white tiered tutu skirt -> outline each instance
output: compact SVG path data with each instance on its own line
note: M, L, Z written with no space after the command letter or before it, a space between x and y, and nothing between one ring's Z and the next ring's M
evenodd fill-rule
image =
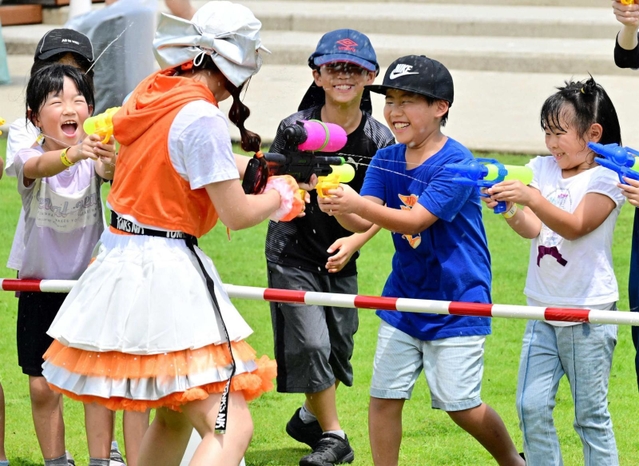
M106 231L102 237L102 251L82 276L65 301L47 333L55 340L46 354L43 374L52 388L80 401L101 403L111 409L143 410L159 407L177 409L186 402L205 398L211 393L221 393L231 373L231 360L223 327L196 259L183 241L156 237L121 235ZM253 332L232 304L210 259L199 249L195 248L208 273L214 279L216 295L233 350L236 367L230 391L242 391L246 399L252 399L271 389L276 370L274 362L265 357L256 360L254 350L243 340Z

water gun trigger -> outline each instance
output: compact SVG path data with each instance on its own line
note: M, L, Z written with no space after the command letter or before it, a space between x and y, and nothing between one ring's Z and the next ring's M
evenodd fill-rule
M107 131L104 133L104 137L101 142L104 144L108 143L112 136L113 136L113 132L111 131Z
M102 143L106 144L113 135L113 120L112 122L113 115L122 107L113 107L100 114L87 118L84 122L83 127L84 131L87 135L96 134L102 138Z
M318 177L318 181L315 188L319 197L328 197L328 191L339 187L340 183L348 183L355 177L355 170L353 166L349 164L344 164L342 165L330 165L332 170L330 174Z
M327 191L338 188L340 183L339 175L332 173L323 177L319 177L323 179L318 181L315 189L319 197L325 198L329 196Z

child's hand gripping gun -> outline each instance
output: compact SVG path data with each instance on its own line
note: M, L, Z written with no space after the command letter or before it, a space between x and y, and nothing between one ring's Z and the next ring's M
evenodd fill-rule
M102 142L106 144L113 134L113 127L112 116L122 107L113 107L100 114L87 118L83 125L84 132L88 135L95 134L99 135L102 138Z
M344 164L342 165L331 165L332 172L328 175L318 177L318 181L315 188L319 197L328 197L327 191L338 187L340 183L348 183L355 177L355 170L351 164Z
M589 142L588 147L593 151L602 157L595 157L595 161L599 164L614 171L618 174L621 183L628 184L622 179L625 177L639 181L639 166L638 161L639 151L626 147L622 147L615 143L606 145Z
M243 185L245 193L259 193L265 182L265 177L288 174L294 177L297 182L308 183L312 175L323 176L329 175L332 170L331 165L341 165L345 162L341 156L323 156L315 155L314 152L334 152L342 148L346 144L347 136L343 128L335 124L327 123L316 120L301 120L296 123L285 128L282 135L285 142L285 146L281 153L268 153L258 154L250 161L244 176Z
M520 166L504 165L494 159L486 158L475 158L470 163L464 164L448 164L444 166L445 169L456 174L452 181L456 183L464 185L477 186L480 190L480 195L484 197L489 197L488 194L483 193L482 188L489 188L500 182L507 180L518 180L527 185L531 183L533 178L532 170L528 167ZM494 213L498 214L507 211L507 203L500 200L494 209Z

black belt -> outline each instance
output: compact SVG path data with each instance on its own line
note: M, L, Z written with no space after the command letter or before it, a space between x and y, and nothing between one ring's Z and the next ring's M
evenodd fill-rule
M221 313L221 309L216 298L214 282L207 272L195 249L198 244L196 237L192 235L179 231L163 231L142 227L120 216L115 212L111 210L111 226L117 230L125 232L134 235L161 237L172 239L181 239L185 241L187 246L193 253L205 278L208 290L223 327L231 360L231 374L226 384L221 396L218 414L215 425L215 432L223 434L226 430L228 415L228 397L230 390L231 379L235 375L236 365L227 328L224 321Z
M158 237L162 237L172 239L182 239L187 241L187 243L191 242L196 245L198 244L197 239L195 236L179 231L169 231L155 230L150 228L142 227L119 215L115 212L111 210L111 220L110 225L117 230L135 235L140 235Z

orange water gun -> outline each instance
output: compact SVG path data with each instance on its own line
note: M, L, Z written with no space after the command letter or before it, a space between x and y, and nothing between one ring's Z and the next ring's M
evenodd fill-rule
M6 121L2 118L0 118L0 126L4 125ZM0 136L2 133L2 131L0 131Z
M625 5L630 5L636 3L635 0L620 0L621 3Z
M113 127L112 116L122 107L113 107L100 114L87 118L83 125L84 132L88 135L95 134L99 135L102 138L102 142L106 144L113 134Z

